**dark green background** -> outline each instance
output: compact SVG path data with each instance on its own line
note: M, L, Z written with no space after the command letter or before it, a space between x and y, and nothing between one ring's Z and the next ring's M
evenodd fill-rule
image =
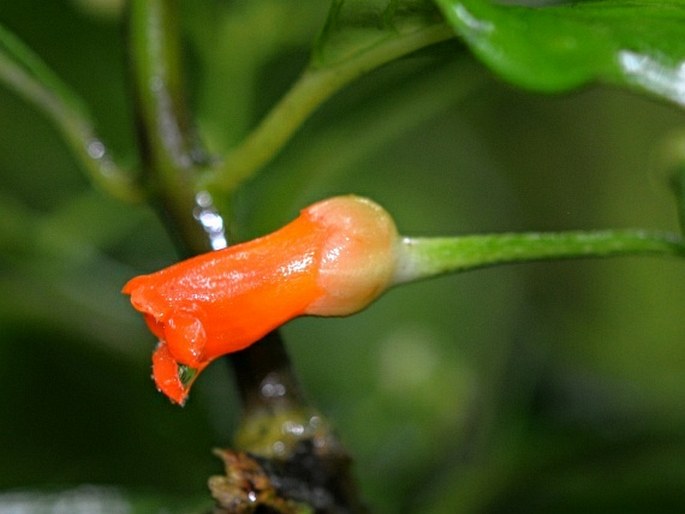
M298 319L283 331L310 400L333 420L354 458L363 493L377 512L673 512L685 509L685 267L675 260L630 258L521 265L438 279L393 290L366 311L349 319ZM149 355L155 341L119 291L128 278L175 261L172 245L150 208L120 204L93 190L51 125L38 112L4 88L0 93L0 491L53 491L85 483L119 485L137 495L188 498L206 495L206 477L222 471L210 448L228 444L239 413L228 371L218 362L203 373L185 409L172 406L149 381ZM311 200L348 191L372 197L392 212L403 234L438 235L489 231L629 227L677 230L676 214L661 156L663 144L685 120L677 108L613 89L592 87L563 96L541 96L521 92L491 77L465 99L457 94L465 49L452 41L393 63L352 85L317 112L279 158L237 195L240 232L256 235L284 223ZM238 139L284 91L305 63L309 46L326 18L325 2L302 2L303 17L271 21L260 35L247 22L261 24L279 2L247 2L187 2L186 11L188 77L203 136L217 154ZM126 87L125 47L117 18L94 16L67 1L0 1L0 22L27 42L89 104L102 134L125 164L136 166L130 101ZM221 62L209 70L203 53L214 37L220 41ZM213 31L205 24L220 11ZM9 497L0 492L0 511Z

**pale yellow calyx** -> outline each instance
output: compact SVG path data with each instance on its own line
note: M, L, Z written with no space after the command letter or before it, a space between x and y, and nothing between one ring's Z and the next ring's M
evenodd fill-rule
M396 259L395 249L398 236L394 221L382 207L368 199L355 196L341 196L318 202L302 212L326 232L318 273L317 283L324 293L308 306L305 313L322 316L342 316L351 314L363 309L389 287L395 269Z

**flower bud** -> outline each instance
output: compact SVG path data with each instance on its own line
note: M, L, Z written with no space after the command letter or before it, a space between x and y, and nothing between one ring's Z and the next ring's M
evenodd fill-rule
M161 340L153 357L153 376L158 388L174 402L182 404L194 379L207 364L219 356L245 348L287 321L300 315L341 316L354 313L366 307L388 287L395 269L397 233L392 219L381 207L367 199L353 196L343 196L321 201L303 210L298 218L275 232L257 239L189 259L152 274L133 278L123 287L123 292L130 295L132 305L143 314L150 329Z

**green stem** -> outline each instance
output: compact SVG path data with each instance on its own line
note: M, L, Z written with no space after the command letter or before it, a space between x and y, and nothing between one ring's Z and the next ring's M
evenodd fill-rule
M305 136L291 146L279 161L279 169L287 172L271 177L268 183L260 183L260 195L265 210L256 209L251 216L255 226L262 226L258 216L263 213L268 216L272 211L295 212L311 195L312 191L326 190L325 184L330 184L339 179L340 175L354 169L355 164L361 161L390 141L395 140L453 106L463 102L472 94L485 86L490 78L482 67L469 57L453 60L447 65L439 65L433 62L429 73L422 73L408 79L401 87L376 98L362 109L358 109L333 123L319 129L316 134L317 144L312 144ZM299 191L301 194L283 195L283 190ZM396 105L402 105L403 109L397 109Z
M180 17L178 0L131 0L129 7L129 50L131 54L132 74L136 96L136 110L141 152L148 185L164 219L170 224L171 232L183 254L194 255L212 249L206 232L193 214L198 207L195 195L195 178L206 162L205 155L196 136L187 105L183 80L180 38Z
M179 0L132 0L130 4L130 37L134 84L137 96L137 109L142 150L150 187L171 235L175 238L181 253L189 256L206 252L216 247L212 235L202 223L202 213L210 213L214 221L220 219L207 194L196 195L195 182L198 172L204 169L203 155L192 127L183 89L179 23ZM238 387L245 405L246 414L266 411L273 414L285 410L298 408L304 403L298 389L296 379L282 342L277 334L271 334L265 340L227 358L236 372ZM277 397L261 394L264 380L272 381L283 394Z
M210 190L216 189L228 192L234 191L239 185L253 176L279 152L302 124L321 104L345 86L364 74L384 64L416 50L453 37L453 33L446 25L438 24L387 40L345 61L329 67L318 68L311 66L303 73L288 92L244 141L228 155L223 163L207 173L202 182Z
M44 113L54 124L94 184L114 197L127 201L138 201L142 199L142 193L135 184L133 175L116 164L106 146L95 130L92 118L79 98L53 73L51 69L21 41L0 25L0 82Z
M212 235L202 223L203 213L209 213L215 221L220 218L206 193L196 194L196 177L205 165L185 104L180 53L179 0L131 0L129 21L131 56L141 148L153 199L158 201L162 216L182 252L189 255L201 253L215 247ZM347 507L358 503L356 491L347 487L349 457L340 447L334 434L302 397L292 366L278 333L272 333L250 347L226 357L233 370L244 407L239 439L254 452L266 452L261 458L269 463L269 476L264 470L265 487L271 487L270 480L282 485L292 483L294 492L278 490L287 497L311 492L311 498L319 500L323 489L325 497L343 503L346 508L330 508L330 512L353 512ZM265 505L256 503L255 499L233 494L229 501L233 512L244 508L246 512ZM302 487L312 475L317 480L308 487ZM305 470L304 479L298 475ZM324 483L321 477L328 477Z
M203 155L193 128L186 102L182 69L179 2L175 0L132 0L131 5L131 34L132 49L136 58L134 62L137 86L144 123L149 132L151 158L157 163L168 181L179 179L174 174L181 170L190 170L202 160Z
M605 257L640 254L659 254L685 257L685 242L674 235L636 230L608 230L604 231L576 231L553 233L512 233L441 238L403 238L399 244L398 255L399 260L393 283L399 284L449 273L502 264L533 261L585 257Z

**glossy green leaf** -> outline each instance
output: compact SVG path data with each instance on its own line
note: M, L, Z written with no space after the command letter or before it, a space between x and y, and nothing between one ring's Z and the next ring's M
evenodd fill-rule
M482 60L507 80L527 88L550 92L567 90L597 80L645 91L681 105L685 105L685 39L682 34L685 23L685 3L681 0L662 1L648 0L595 0L545 7L528 7L516 5L502 5L484 0L436 0L448 22Z

